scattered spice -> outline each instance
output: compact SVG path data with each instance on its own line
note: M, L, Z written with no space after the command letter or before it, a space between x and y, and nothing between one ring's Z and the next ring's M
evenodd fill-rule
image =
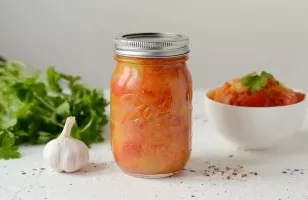
M282 173L286 174L287 172L286 171L282 171Z
M295 173L301 172L299 173L303 175L304 174L303 169L292 169L294 170L287 168L289 169L285 169L287 170L282 172L285 173L290 173L290 175L293 175Z
M40 168L41 170L45 170L45 168Z
M22 175L25 175L27 173L23 172L22 171Z
M235 157L233 155L229 155L230 158Z
M191 195L191 197L195 197L195 195Z
M207 177L219 177L223 179L232 180L236 180L247 179L244 177L248 177L248 175L252 175L256 176L259 174L256 172L250 172L246 170L245 170L243 166L232 167L228 166L221 167L213 165L209 165L207 168L202 171L198 171L191 169L184 169L188 171L197 173Z

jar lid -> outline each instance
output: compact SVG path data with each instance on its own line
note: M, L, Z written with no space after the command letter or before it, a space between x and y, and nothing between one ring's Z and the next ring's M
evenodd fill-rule
M170 33L135 33L131 34L118 35L115 39L115 54L120 55L126 56L141 57L167 57L181 55L189 53L189 38L185 35Z

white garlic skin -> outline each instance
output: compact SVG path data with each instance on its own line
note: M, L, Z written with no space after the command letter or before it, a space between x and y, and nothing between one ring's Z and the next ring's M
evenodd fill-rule
M53 169L59 172L67 172L69 173L77 171L89 163L89 156L88 149L86 145L80 141L72 138L68 139L66 138L59 140L58 138L49 142L46 146L44 152L44 159L47 164Z
M58 138L54 139L47 143L44 149L43 156L45 161L50 167L58 172L65 172L69 173L77 171L87 165L89 161L89 154L88 147L84 143L79 140L75 139L70 136L71 129L75 121L74 117L68 118L62 133ZM68 120L74 120L73 121Z

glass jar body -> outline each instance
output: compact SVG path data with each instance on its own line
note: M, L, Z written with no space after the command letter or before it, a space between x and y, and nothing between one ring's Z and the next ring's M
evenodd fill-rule
M116 162L121 169L126 173L137 176L150 177L160 177L169 176L183 169L189 159L191 150L191 122L192 100L192 82L190 73L187 67L187 55L177 57L161 58L140 58L116 56L117 64L112 76L111 85L111 141L112 151Z

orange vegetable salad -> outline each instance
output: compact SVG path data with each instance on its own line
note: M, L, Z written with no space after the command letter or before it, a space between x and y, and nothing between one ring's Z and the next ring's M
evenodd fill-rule
M207 93L208 97L217 102L230 105L249 107L265 107L284 106L294 104L303 101L305 97L305 94L295 91L287 87L275 79L273 75L263 71L261 74L253 73L247 75L241 78L236 78L231 81L225 83L220 87L212 90Z
M190 156L191 148L191 114L192 86L191 77L186 65L187 56L183 56L171 58L134 58L130 57L116 56L118 63L111 81L111 139L112 149L116 162L122 170L130 174L134 174L151 175L173 173L182 170L186 164Z

